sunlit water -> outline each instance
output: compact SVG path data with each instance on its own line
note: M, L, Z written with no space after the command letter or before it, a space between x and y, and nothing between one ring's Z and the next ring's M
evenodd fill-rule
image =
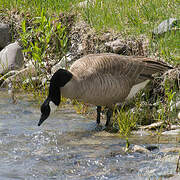
M0 180L39 179L70 179L74 180L83 179L89 180L100 179L102 180L107 179L114 180L118 179L122 180L141 179L156 179L160 178L165 179L169 176L175 174L177 158L177 153L162 153L161 149L169 147L179 147L180 143L177 141L177 137L170 137L162 143L157 144L157 138L152 138L148 136L137 136L130 140L132 144L138 144L145 146L152 144L159 147L150 153L126 153L122 150L125 145L125 140L121 139L118 135L111 134L104 131L97 131L95 121L76 114L72 107L59 109L56 113L52 114L40 127L37 126L40 115L39 108L37 102L28 99L26 95L19 96L16 104L13 104L10 97L7 92L2 90L0 93Z

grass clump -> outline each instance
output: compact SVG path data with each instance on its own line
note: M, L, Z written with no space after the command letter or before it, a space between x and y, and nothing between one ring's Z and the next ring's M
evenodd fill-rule
M29 12L35 16L39 16L42 10L42 9L46 9L46 11L51 15L53 14L57 14L61 12L68 12L72 10L72 6L73 7L80 1L78 0L41 0L32 0L34 1L26 0L1 0L0 3L0 7L1 5L2 9L10 9L14 8L18 10L19 11L26 13Z
M138 1L130 0L125 1L123 0L107 0L105 1L101 0L97 0L93 3L89 0L87 4L86 8L80 9L81 12L84 19L90 23L92 27L98 30L106 30L110 29L123 32L126 34L136 34L148 33L156 25L165 19L167 19L170 17L178 17L178 7L177 9L178 1L176 0L169 1L167 0L158 0L160 1L153 0L149 1L147 0L141 1L143 0L136 0Z
M32 19L31 26L27 27L27 25L28 21L24 20L22 22L22 31L20 34L22 44L24 48L24 51L30 61L31 59L36 69L45 68L45 67L50 70L50 61L52 61L51 57L58 59L63 57L66 54L67 50L67 43L68 41L66 29L61 23L61 22L56 21L57 19L49 17L45 12L44 9L42 9L40 17L35 17L33 21ZM53 54L52 57L50 55Z

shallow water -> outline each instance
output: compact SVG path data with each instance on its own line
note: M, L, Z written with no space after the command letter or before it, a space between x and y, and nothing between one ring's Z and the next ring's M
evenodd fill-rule
M118 179L122 180L137 179L156 179L160 178L165 179L175 174L178 153L162 153L161 149L172 147L180 147L180 140L176 140L180 137L168 136L160 138L160 143L157 144L157 138L149 136L135 136L130 139L131 144L138 144L144 146L151 145L155 145L159 148L147 154L143 153L125 153L122 149L125 145L125 140L120 138L117 134L111 134L104 131L99 131L95 130L96 126L95 120L89 119L75 113L72 107L61 108L53 114L39 128L37 125L40 115L38 103L30 99L25 95L18 96L17 103L13 104L10 97L7 92L2 90L0 93L0 180L39 179L70 179L74 180L83 179L89 180L100 179L102 180L107 179L114 180Z

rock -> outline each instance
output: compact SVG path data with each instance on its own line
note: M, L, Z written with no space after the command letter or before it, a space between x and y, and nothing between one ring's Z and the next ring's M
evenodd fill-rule
M150 151L157 150L159 149L158 146L154 145L148 145L147 144L146 149Z
M167 180L180 180L180 174L178 175L179 174L175 175L172 177Z
M54 74L57 70L61 68L65 68L65 70L68 66L69 67L73 60L73 55L72 57L70 53L67 53L66 56L63 57L57 64L53 66L51 70L52 74Z
M84 1L79 3L78 6L82 8L87 8L90 4L92 7L95 3L95 0L86 0Z
M23 66L24 60L23 54L21 49L22 49L18 44L17 42L10 44L7 46L1 51L0 52L0 74L3 74L11 70L15 70L21 68Z
M164 122L156 122L158 123L153 123L149 125L145 126L141 126L140 129L149 129L147 130L159 128L163 123Z
M176 153L180 152L180 147L173 147L169 148L161 149L161 152L166 153Z
M10 32L10 27L6 24L4 24L0 23L0 49L2 49L6 46L7 46L9 42L10 44L11 39Z
M168 31L172 30L173 27L177 26L177 25L179 22L180 21L174 18L169 18L169 19L162 21L158 26L158 27L153 30L153 35L161 35Z
M162 135L176 135L180 134L180 129L176 129L174 130L173 130L162 132Z
M114 40L116 41L107 42L106 41L105 46L110 49L111 52L119 54L125 54L126 50L127 52L127 48L126 44L125 44L119 39Z
M138 145L134 145L132 148L133 153L134 152L144 153L148 153L151 152L147 149L143 147Z
M171 125L170 128L172 130L180 129L180 125Z

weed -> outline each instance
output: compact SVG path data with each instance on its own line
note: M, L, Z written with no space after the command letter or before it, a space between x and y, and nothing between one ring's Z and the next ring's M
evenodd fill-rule
M130 147L129 146L129 137L131 134L132 128L133 130L136 126L136 124L138 119L137 112L134 112L129 109L130 110L125 111L123 108L123 106L119 109L118 110L117 105L114 110L113 114L114 120L115 118L118 123L119 130L120 136L126 139L126 148ZM115 123L112 124L115 125Z

